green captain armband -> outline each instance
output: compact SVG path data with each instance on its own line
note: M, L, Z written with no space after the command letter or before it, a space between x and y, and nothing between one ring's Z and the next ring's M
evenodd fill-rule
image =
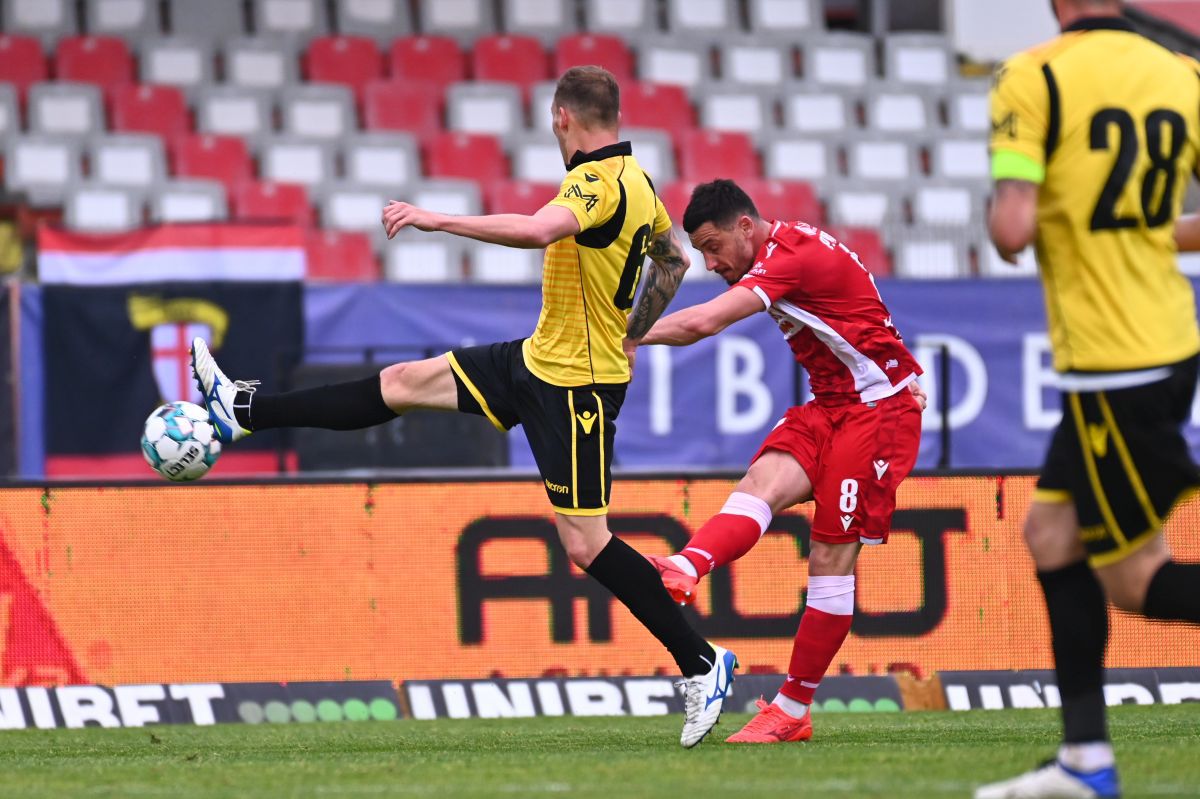
M1027 181L1040 185L1045 179L1045 167L1033 159L1025 155L1008 150L997 150L992 153L991 160L991 173L994 181L1009 179Z

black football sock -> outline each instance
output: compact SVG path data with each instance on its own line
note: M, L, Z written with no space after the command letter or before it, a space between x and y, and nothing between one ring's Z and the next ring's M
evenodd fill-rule
M380 424L396 418L397 414L388 407L381 397L381 376L377 375L360 380L277 394L238 392L233 403L236 420L247 430L255 431L284 427L310 427L337 430L355 430Z
M1105 699L1103 689L1103 661L1108 635L1108 616L1106 599L1099 581L1086 562L1080 562L1054 571L1039 571L1037 575L1043 590L1049 616L1058 685L1061 696L1065 743L1082 743L1108 740Z
M667 592L656 569L639 553L614 535L607 545L595 558L585 571L603 585L628 608L637 620L668 649L685 678L707 673L715 663L715 653L711 645L695 632L684 617L679 606L674 603Z
M1200 623L1200 564L1168 561L1155 574L1148 587L1142 611L1146 617L1162 620L1175 620Z

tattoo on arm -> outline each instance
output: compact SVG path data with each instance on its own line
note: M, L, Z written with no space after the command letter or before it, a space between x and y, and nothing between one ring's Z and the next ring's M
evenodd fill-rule
M647 252L652 262L643 279L643 287L627 323L627 334L630 339L641 339L659 318L676 293L684 273L689 265L689 259L676 238L673 230L668 230L653 239Z

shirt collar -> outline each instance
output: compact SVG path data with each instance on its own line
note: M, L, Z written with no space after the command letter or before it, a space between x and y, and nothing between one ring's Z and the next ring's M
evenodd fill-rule
M584 153L577 150L567 165L568 169L572 169L584 163L603 160L612 157L633 155L630 141L623 141L605 146L588 153Z
M1109 16L1101 17L1085 17L1077 20L1062 31L1067 32L1097 30L1118 30L1128 32L1134 32L1134 27L1129 21L1122 17Z

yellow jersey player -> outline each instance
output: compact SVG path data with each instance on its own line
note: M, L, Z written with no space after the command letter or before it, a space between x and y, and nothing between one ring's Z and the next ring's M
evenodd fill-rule
M1063 417L1052 438L1025 526L1025 538L1047 603L1065 735L1055 760L1016 778L979 788L976 799L1120 796L1120 789L1106 722L1102 667L1108 632L1106 598L1119 608L1152 618L1200 622L1200 565L1174 562L1162 535L1162 521L1180 496L1200 481L1182 432L1195 392L1200 336L1191 286L1176 267L1174 233L1186 184L1195 170L1200 149L1200 77L1195 64L1137 34L1123 18L1118 0L1053 0L1062 36L1011 58L998 70L991 97L993 194L988 230L1001 256L1009 260L1034 243L1044 286L1051 343L1063 397Z
M634 158L629 142L618 140L619 87L611 74L598 66L569 68L558 81L552 105L552 127L568 171L557 196L533 215L448 216L401 202L389 203L382 217L389 238L405 227L444 232L510 247L545 248L542 311L533 335L523 340L459 349L428 360L395 364L367 380L275 395L256 394L252 384L227 380L200 338L193 345L193 369L220 438L232 442L254 430L282 427L353 429L383 423L414 407L453 410L485 416L500 430L523 425L555 516L560 539L572 561L608 588L671 653L683 675L685 719L681 745L695 746L717 722L737 664L733 653L705 641L693 630L666 592L653 565L607 529L615 424L632 373L622 340L643 336L674 295L688 263L651 181ZM646 255L652 260L642 276Z

